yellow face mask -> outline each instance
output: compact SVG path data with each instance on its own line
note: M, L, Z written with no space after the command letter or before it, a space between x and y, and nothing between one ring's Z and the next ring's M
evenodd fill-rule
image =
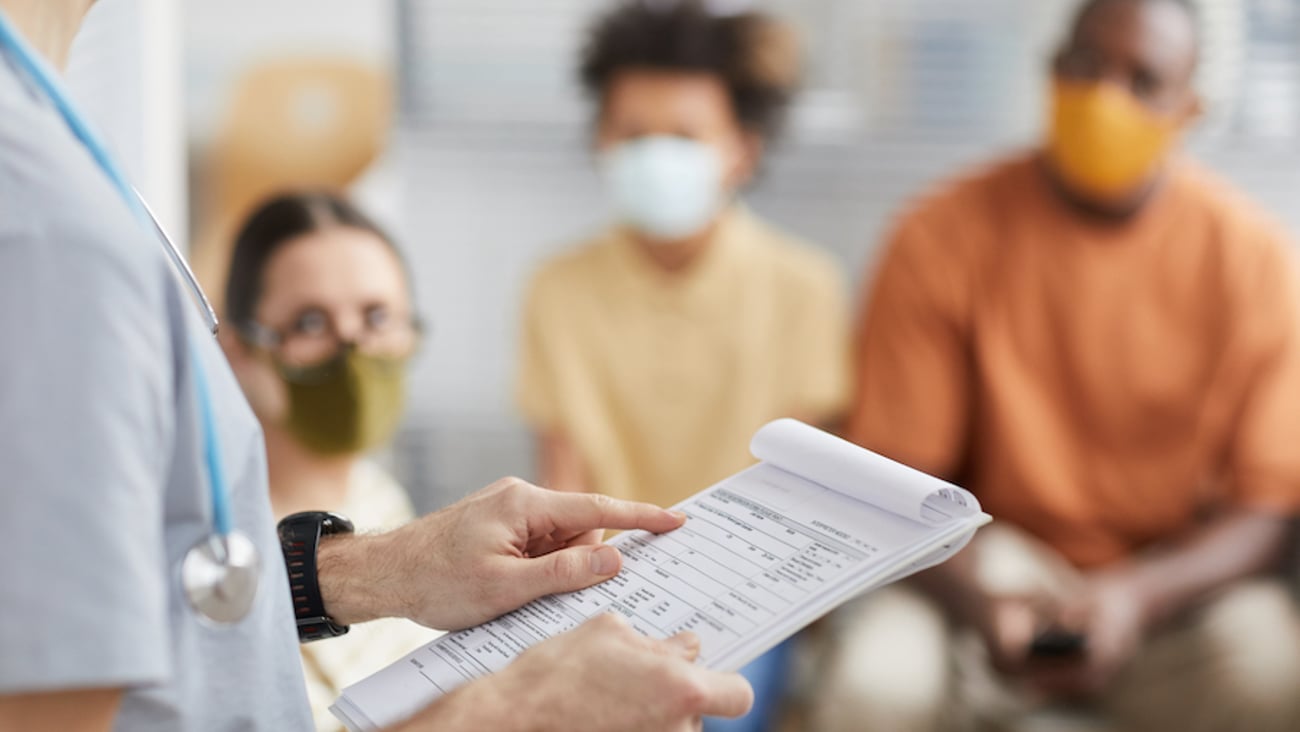
M1047 151L1050 163L1063 182L1080 194L1103 201L1117 200L1132 194L1154 175L1177 140L1183 124L1182 118L1160 116L1150 111L1127 91L1110 83L1082 83L1056 79L1053 85L1053 105Z

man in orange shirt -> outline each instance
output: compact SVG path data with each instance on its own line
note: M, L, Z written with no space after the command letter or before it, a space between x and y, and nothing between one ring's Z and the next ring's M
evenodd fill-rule
M1085 3L1054 65L1050 132L1042 151L1009 159L941 190L903 216L885 254L859 330L858 402L848 430L852 439L884 454L971 488L1004 528L986 535L957 560L924 576L915 592L876 595L847 613L816 714L822 730L920 731L1013 721L1040 703L1070 699L1106 713L1125 730L1300 730L1300 614L1278 571L1300 501L1300 319L1295 276L1283 235L1241 196L1202 169L1170 152L1200 110L1192 83L1199 46L1195 13L1185 0L1091 0Z

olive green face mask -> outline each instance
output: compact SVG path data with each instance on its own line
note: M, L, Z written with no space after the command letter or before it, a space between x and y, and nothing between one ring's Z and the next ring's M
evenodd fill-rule
M286 425L289 431L310 450L323 455L342 455L366 452L390 438L401 420L405 397L406 358L397 359L368 356L350 347L332 360L312 367L298 368L277 364L277 368L288 389L289 407Z

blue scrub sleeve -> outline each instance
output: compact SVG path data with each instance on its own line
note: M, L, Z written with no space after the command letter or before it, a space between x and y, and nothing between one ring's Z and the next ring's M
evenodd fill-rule
M95 687L128 687L162 681L169 675L167 591L163 541L163 490L174 420L174 368L158 272L144 261L121 261L89 242L49 240L31 215L0 205L0 559L4 566L0 588L0 694Z

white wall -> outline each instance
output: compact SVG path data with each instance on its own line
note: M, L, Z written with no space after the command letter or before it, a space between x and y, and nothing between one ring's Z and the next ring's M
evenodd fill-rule
M338 54L353 57L387 67L393 66L396 52L395 0L185 0L184 40L185 44L184 70L187 83L186 106L191 143L200 144L211 138L225 108L233 83L244 70L268 58L295 55Z
M179 238L186 230L187 206L179 36L181 11L173 0L102 0L92 8L70 58L67 80L71 92L120 159L136 186L142 191L167 229Z

